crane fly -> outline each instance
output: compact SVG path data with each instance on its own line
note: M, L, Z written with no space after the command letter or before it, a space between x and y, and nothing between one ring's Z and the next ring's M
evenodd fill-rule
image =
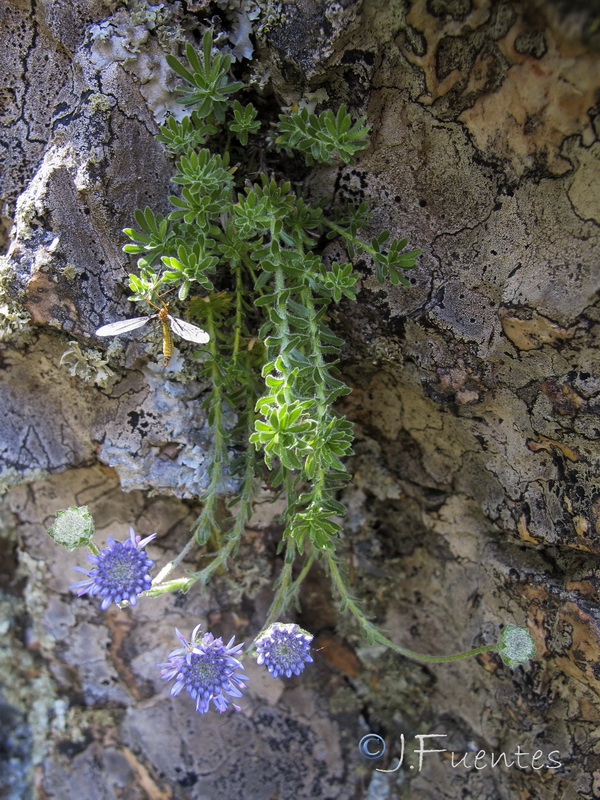
M204 344L209 341L210 337L208 333L197 326L173 316L168 311L168 306L162 301L162 306L155 314L123 320L105 325L96 330L96 336L115 336L142 327L153 319L158 319L162 326L164 366L167 366L173 353L173 344L172 331L185 340L198 344Z

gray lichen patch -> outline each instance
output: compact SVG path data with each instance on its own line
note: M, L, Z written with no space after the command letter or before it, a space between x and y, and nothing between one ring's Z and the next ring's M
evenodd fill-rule
M101 443L99 458L117 470L124 490L143 489L189 498L198 497L205 485L211 450L211 444L205 427L206 417L201 407L203 386L196 382L181 384L171 380L160 368L152 369L148 368L143 373L133 372L113 388L111 401L97 417L93 426L93 436ZM232 485L220 487L223 492L231 491Z
M65 382L65 372L59 365L63 347L56 337L43 336L36 343L36 347L30 353L12 348L4 350L3 379L0 390L0 408L4 419L1 460L1 470L15 470L22 474L22 479L32 479L32 471L42 470L53 471L81 465L93 459L94 451L89 435L90 426L95 412L91 396L78 387Z
M287 80L296 72L295 78L302 75L309 79L314 77L322 69L322 65L335 51L341 39L349 34L356 26L359 16L357 7L353 3L341 2L291 3L274 3L268 2L266 12L257 26L258 34L276 51L285 52L285 62L278 65Z
M124 9L119 9L112 17L91 28L90 33L92 48L89 56L91 64L98 73L103 91L115 97L115 68L120 67L136 79L148 109L152 110L153 116L158 123L162 122L166 113L177 113L174 94L172 90L172 74L166 64L163 52L157 39L150 33L158 22L139 12L129 13ZM172 30L171 39L176 43L183 40L183 33ZM158 13L163 6L154 6Z
M10 342L11 346L15 346L19 343L23 343L31 338L30 317L28 313L22 308L18 302L9 297L9 295L4 293L0 286L0 343L5 343ZM0 264L0 272L2 269L1 262ZM0 262L2 258L0 255Z
M61 357L60 364L67 367L70 375L105 388L114 377L114 373L100 351L89 348L82 350L77 341L69 341L69 347Z
M31 354L13 348L5 349L4 377L0 391L0 406L5 422L0 464L4 481L8 487L21 480L32 480L44 473L81 466L97 457L92 438L102 443L100 458L118 471L126 489L144 488L184 497L197 497L204 483L211 447L205 428L205 413L200 407L204 386L196 382L178 383L158 368L144 373L134 372L115 386L110 398L94 386L107 368L104 359L81 362L90 371L84 383L79 376L70 379L64 360L63 346L58 337L42 336ZM228 484L221 489L229 492L232 487Z

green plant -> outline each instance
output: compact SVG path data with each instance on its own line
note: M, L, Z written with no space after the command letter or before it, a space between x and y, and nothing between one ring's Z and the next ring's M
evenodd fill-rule
M171 55L168 64L184 80L180 101L191 112L179 122L169 118L159 136L176 158L173 181L180 191L169 198L174 209L165 217L148 208L135 213L137 228L124 231L131 240L124 251L138 257L139 274L129 276L134 301L155 303L166 288L177 287L179 300L186 300L195 289L205 294L190 301L188 312L209 333L208 356L201 367L212 387L205 400L212 440L208 487L200 498L203 506L186 549L163 569L145 594L151 596L173 590L188 591L194 583L203 584L236 553L251 511L256 483L264 477L285 499L282 536L283 566L265 628L292 606L310 566L318 559L328 572L343 607L352 613L371 642L377 640L414 659L447 660L496 648L491 645L452 657L426 657L398 647L381 634L368 620L357 599L352 597L336 552L345 509L336 497L348 478L344 460L352 451L352 425L335 411L335 401L350 390L340 378L337 362L342 342L327 322L331 304L356 298L358 277L351 262L359 253L371 260L379 281L408 284L404 271L414 268L419 250L405 250L408 241L392 239L386 230L366 242L357 233L370 216L366 205L328 210L308 202L278 171L278 154L301 155L307 165L348 163L368 144L368 126L363 118L353 122L345 108L316 115L301 107L279 117L274 132L260 120L257 108L234 97L245 87L229 77L231 58L213 52L211 33L205 33L200 54L187 46L187 66ZM196 573L173 579L170 575L191 548L211 543L211 562ZM232 473L238 477L238 493L229 502L236 510L224 523L216 518L223 477ZM323 244L337 236L345 243L349 261L328 263L322 256ZM304 562L295 578L292 568L299 558ZM259 157L272 168L260 169Z

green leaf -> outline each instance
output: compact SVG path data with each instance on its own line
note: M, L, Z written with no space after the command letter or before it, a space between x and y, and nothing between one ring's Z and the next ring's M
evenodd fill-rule
M260 121L256 120L258 112L256 108L251 104L244 106L235 99L232 108L234 120L230 122L228 126L231 131L237 134L238 139L243 146L246 146L248 142L248 135L256 133L260 127Z
M205 145L208 139L217 133L217 127L200 118L193 112L179 121L171 116L160 129L161 133L157 135L157 139L165 143L167 147L172 153L179 154L193 150L200 146Z
M199 119L207 119L208 123L224 121L231 95L243 88L243 83L229 80L228 73L231 63L231 55L212 54L212 33L207 30L204 34L201 53L197 53L189 43L186 49L186 57L191 70L187 69L178 59L171 55L165 56L169 65L188 85L178 89L182 96L177 100L184 105L193 108Z
M168 220L160 214L156 214L147 206L143 211L138 209L134 213L135 219L141 231L128 228L124 229L124 233L136 244L124 245L123 251L134 254L144 254L144 263L151 264L157 260L159 255L170 249L174 240L174 235L170 228Z
M304 155L307 164L311 166L313 162L334 164L339 162L352 163L355 153L367 147L369 127L363 117L353 124L351 118L343 104L335 115L328 109L318 116L310 112L305 107L279 117L279 134L275 141L280 148L288 150L297 150Z

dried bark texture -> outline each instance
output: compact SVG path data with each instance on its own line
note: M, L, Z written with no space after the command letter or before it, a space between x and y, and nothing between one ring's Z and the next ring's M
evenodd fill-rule
M198 407L204 386L161 379L138 338L104 356L92 334L98 325L126 313L121 228L131 224L133 207L162 209L170 168L155 138L156 118L170 103L162 44L198 20L165 3L166 18L151 8L138 16L112 2L23 2L2 6L3 64L4 217L15 220L2 285L31 315L34 329L25 329L13 305L2 313L19 337L3 348L1 458L6 494L2 540L6 576L0 586L8 654L3 657L4 697L0 706L8 756L3 786L8 797L251 798L592 798L600 789L600 759L595 738L600 716L598 569L600 555L598 308L595 302L600 214L597 101L600 82L598 27L587 3L444 0L284 3L261 11L255 79L288 103L309 92L370 116L373 144L356 167L314 173L313 194L335 190L340 199L366 199L375 209L373 231L389 228L425 250L409 290L378 286L365 264L359 305L342 306L335 321L347 340L343 369L355 390L340 407L357 425L354 483L346 490L348 559L355 574L355 589L397 643L434 654L494 641L501 623L529 624L541 656L527 667L509 671L495 656L425 668L364 644L331 604L325 579L316 573L304 593L301 623L317 634L318 659L302 681L265 681L255 670L242 714L201 718L184 698L171 701L155 666L174 645L173 627L188 631L200 620L229 634L251 635L261 627L274 568L271 506L260 505L237 564L203 596L168 597L125 612L101 614L93 602L75 601L65 589L81 556L59 554L43 534L58 507L90 504L101 536L123 536L130 522L143 532L160 531L149 553L164 562L185 540L205 471L206 436ZM428 755L418 770L415 734L444 734L425 746L470 754L469 766L452 767L448 753ZM361 759L355 745L368 730L385 736L389 751L380 762ZM527 769L490 764L490 754L513 754L519 746ZM394 767L405 735L405 767L389 776L374 770ZM478 750L486 750L485 770L472 766Z

